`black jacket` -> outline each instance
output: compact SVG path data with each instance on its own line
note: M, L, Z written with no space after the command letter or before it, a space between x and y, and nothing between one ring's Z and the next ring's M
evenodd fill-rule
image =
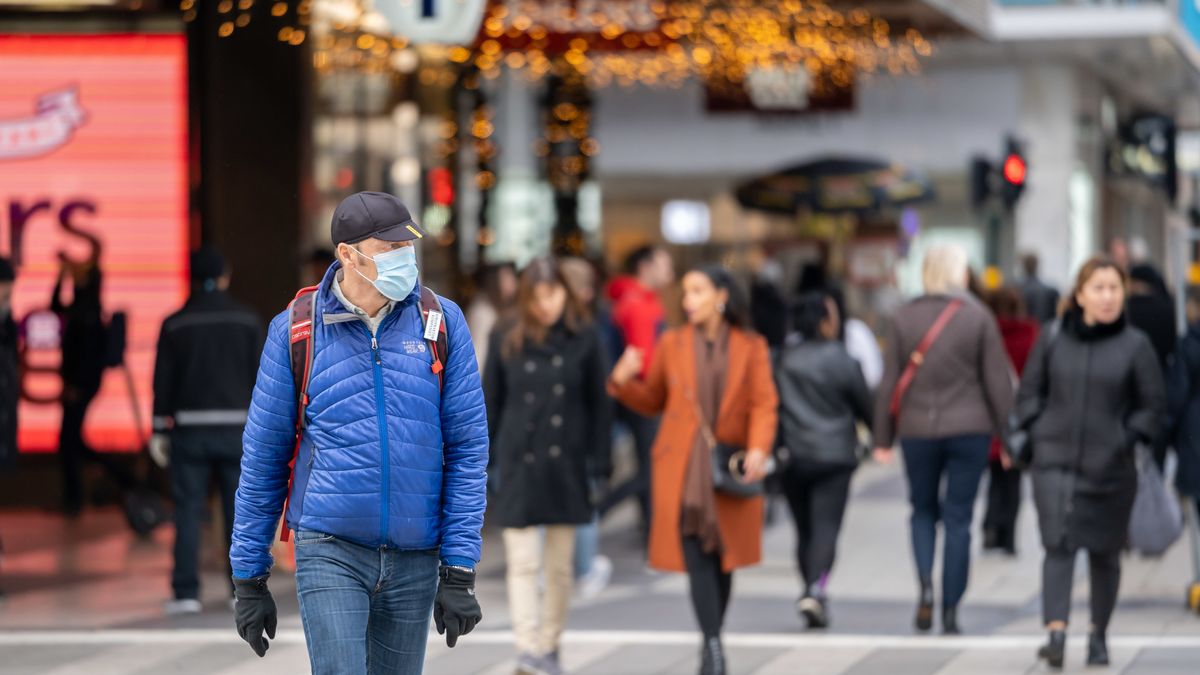
M1178 470L1176 476L1176 485L1182 494L1200 497L1200 324L1194 324L1180 341L1174 355L1167 379L1169 421L1168 426L1169 438L1173 441L1178 460Z
M0 469L16 461L17 454L17 411L20 389L18 365L17 338L17 328L10 314L0 318Z
M609 363L598 331L589 326L574 334L561 325L551 330L544 344L527 343L518 353L506 357L504 343L511 327L504 326L493 332L483 382L487 408L492 470L495 474L494 514L501 527L522 527L553 524L584 524L592 521L593 513L590 491L591 479L607 474L611 461L611 402L605 390Z
M1026 306L1027 313L1041 325L1053 320L1056 316L1059 299L1059 292L1035 277L1024 280L1018 286Z
M108 333L103 318L101 298L103 276L98 266L93 266L82 283L75 283L73 287L73 300L69 306L64 303L62 297L64 278L60 277L55 285L50 308L63 319L60 371L64 387L72 387L81 390L85 398L93 395L99 390L106 362Z
M1068 545L1103 551L1118 551L1125 541L1127 525L1138 483L1133 449L1136 442L1152 443L1161 435L1165 409L1164 383L1154 350L1144 334L1121 320L1109 325L1086 326L1077 311L1065 315L1060 331L1044 330L1027 363L1018 396L1017 415L1030 432L1033 451L1033 485L1044 544L1050 549Z
M782 350L775 374L780 400L780 445L787 448L787 458L810 462L852 466L858 464L856 422L870 423L872 400L859 365L846 351L842 343L834 341L809 341L787 346Z
M177 426L243 426L253 390L265 337L259 316L221 291L195 291L180 311L168 317L164 322L159 336L154 377L154 397L153 412L156 432L165 430L173 420Z
M1157 295L1131 295L1128 300L1128 320L1131 325L1146 334L1156 354L1160 369L1164 369L1176 345L1178 338L1175 310L1172 300L1168 297Z

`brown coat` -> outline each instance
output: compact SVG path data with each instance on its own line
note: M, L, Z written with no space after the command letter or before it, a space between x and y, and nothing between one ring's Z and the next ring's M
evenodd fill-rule
M904 305L896 313L884 357L885 368L876 403L874 434L876 447L891 447L899 438L942 439L961 435L1002 434L1015 397L1015 385L1010 362L996 320L989 310L971 296L957 296L964 303L928 351L901 403L898 422L890 415L890 404L894 389L912 354L938 316L952 299L946 295L924 295Z
M649 549L649 565L665 571L685 571L680 530L681 506L685 472L695 436L701 431L695 405L696 358L693 327L688 326L666 332L659 343L646 380L633 380L618 388L610 383L610 391L624 405L646 416L663 415L652 454L652 518ZM776 431L778 398L772 376L767 344L761 336L732 328L729 337L727 378L714 431L719 441L752 449L771 449ZM759 563L761 556L761 538L763 523L763 499L732 497L716 494L717 519L723 546L722 567L726 571Z

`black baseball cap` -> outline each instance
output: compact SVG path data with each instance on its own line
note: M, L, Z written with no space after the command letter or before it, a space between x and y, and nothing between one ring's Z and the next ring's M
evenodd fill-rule
M331 225L331 237L334 244L353 244L371 238L394 242L422 239L428 234L412 219L409 209L395 196L378 192L359 192L344 199L335 210Z

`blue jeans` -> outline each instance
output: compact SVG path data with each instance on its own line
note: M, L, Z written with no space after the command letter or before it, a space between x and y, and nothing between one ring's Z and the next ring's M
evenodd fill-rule
M969 577L972 512L983 472L987 466L990 441L989 435L965 435L938 439L901 439L905 468L908 480L911 506L911 539L919 577L922 582L931 582L937 534L937 523L941 520L945 533L943 572L943 607L957 607L966 591ZM943 475L945 479L944 494L942 487Z
M586 575L591 571L599 546L599 525L598 516L593 518L592 522L585 525L575 526L574 573L574 577L578 579Z
M361 673L420 674L422 670L436 588L439 563L437 551L406 551L366 548L318 532L300 531L296 533L296 578L300 609L312 671L316 675Z

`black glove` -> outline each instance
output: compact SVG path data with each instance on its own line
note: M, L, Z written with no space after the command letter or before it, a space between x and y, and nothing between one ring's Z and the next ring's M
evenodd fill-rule
M275 639L277 623L277 608L267 587L267 575L246 579L234 578L235 594L235 620L239 636L248 643L259 657L263 657L270 646L263 634L264 630L270 639Z
M483 617L475 595L475 572L466 568L453 566L441 566L439 573L440 581L436 597L433 613L435 624L439 634L445 634L448 647L454 648L459 637L470 633Z

